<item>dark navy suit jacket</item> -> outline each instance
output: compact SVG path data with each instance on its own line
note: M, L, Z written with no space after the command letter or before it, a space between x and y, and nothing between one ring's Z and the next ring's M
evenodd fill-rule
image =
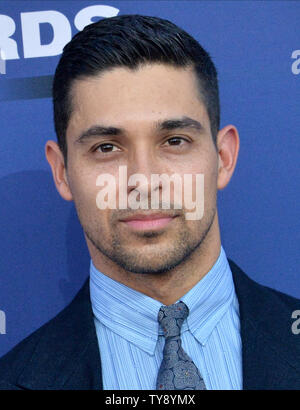
M91 389L102 389L101 362L89 293L89 284L88 279L73 301L61 312L54 318L25 339L0 359L0 389L44 389L56 390ZM233 261L229 260L239 304L241 329L242 349L243 389L300 389L300 335L293 334L291 327L293 321L291 317L293 310L300 310L300 300L258 284L249 278Z

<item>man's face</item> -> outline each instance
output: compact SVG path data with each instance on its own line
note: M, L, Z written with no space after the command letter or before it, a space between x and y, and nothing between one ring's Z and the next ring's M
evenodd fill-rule
M135 273L158 273L166 271L180 264L203 242L216 216L216 200L218 169L218 156L211 135L209 118L204 103L200 100L196 76L191 69L180 69L165 65L152 64L144 66L136 71L123 68L118 68L102 73L98 76L76 81L72 88L73 111L67 130L68 162L67 175L69 187L90 249L94 253L105 256L122 268ZM204 216L198 220L189 220L185 219L186 209L155 210L111 209L100 210L95 203L100 188L96 184L98 176L105 173L114 176L116 183L117 205L119 197L119 166L127 166L127 178L134 174L143 174L150 182L151 174L180 174L183 182L185 174L204 174ZM188 119L196 120L202 127L177 124L173 120ZM174 201L174 191L171 187L171 206ZM127 190L128 195L136 188L131 185ZM110 128L104 132L103 128Z

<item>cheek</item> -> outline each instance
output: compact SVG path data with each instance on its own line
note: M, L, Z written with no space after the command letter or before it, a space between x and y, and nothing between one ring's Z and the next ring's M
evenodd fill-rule
M70 188L76 208L82 214L95 213L97 210L96 201L96 197L99 190L99 187L96 186L97 175L86 172L79 171L79 166L76 171L70 172L69 183Z
M193 175L192 179L190 179L189 188L192 193L190 196L190 202L197 204L197 210L201 215L201 210L203 207L203 214L205 218L205 216L209 210L215 207L217 187L218 168L217 157L214 152L210 152L205 156L198 157L198 163L194 162L192 166L190 166L187 172Z
M182 166L178 167L178 171L175 171L182 175L187 174L195 176L198 175L203 175L205 182L206 189L212 188L216 185L217 181L218 171L218 165L216 153L209 151L206 152L202 152L201 155L195 155L186 163L184 167Z
M189 214L188 219L202 219L210 210L214 209L216 205L217 179L217 172L211 169L211 167L208 169L204 168L192 169L188 169L180 175L181 178L179 183L175 184L176 183L171 184L171 201L177 209L183 209L185 214Z

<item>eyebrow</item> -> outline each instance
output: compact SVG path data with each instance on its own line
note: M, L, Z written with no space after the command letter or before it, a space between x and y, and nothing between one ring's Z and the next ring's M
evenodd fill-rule
M161 121L157 121L154 128L158 131L182 129L194 129L198 131L202 131L205 129L200 122L189 117L185 116L183 118L177 118L169 119ZM77 143L83 143L95 137L104 136L116 136L123 135L126 133L125 129L111 126L94 125L87 130L81 133L79 137L74 141Z
M201 132L204 128L200 122L189 117L186 117L186 116L178 119L171 119L165 120L161 122L157 122L157 127L155 127L159 130L164 130L185 129L195 129Z
M107 127L99 125L95 125L90 128L82 133L80 135L76 140L75 143L83 143L95 137L102 136L115 136L120 135L124 133L124 130L121 128L111 127Z

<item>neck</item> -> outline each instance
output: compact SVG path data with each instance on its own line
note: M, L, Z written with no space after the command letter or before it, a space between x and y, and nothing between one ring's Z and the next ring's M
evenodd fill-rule
M105 256L98 251L92 244L88 243L90 253L95 268L107 276L131 288L159 301L166 306L174 303L184 295L209 272L215 263L219 256L221 248L220 234L217 213L210 230L201 244L190 256L189 258L173 269L163 274L138 274L127 271L118 266Z

